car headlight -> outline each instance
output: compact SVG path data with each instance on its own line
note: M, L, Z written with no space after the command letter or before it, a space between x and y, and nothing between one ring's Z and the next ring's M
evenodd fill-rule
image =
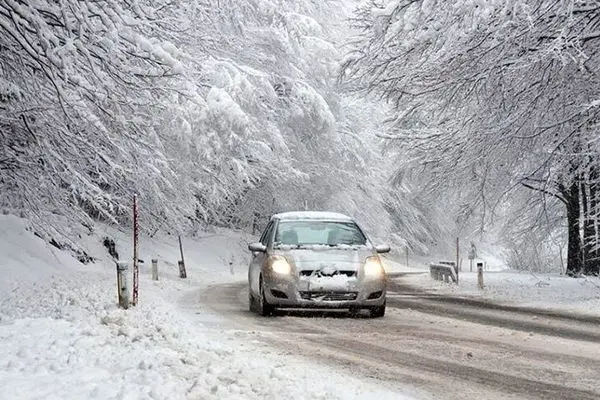
M383 276L385 273L385 271L378 256L370 256L365 260L364 270L365 276L375 277L376 276Z
M269 263L271 270L278 274L287 275L291 273L291 267L287 260L282 256L272 256L269 261Z

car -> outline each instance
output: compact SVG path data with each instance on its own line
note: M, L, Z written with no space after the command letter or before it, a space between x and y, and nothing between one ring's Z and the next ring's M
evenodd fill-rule
M353 218L340 213L299 211L275 214L270 219L259 241L247 245L253 256L249 266L248 274L250 310L264 316L272 315L280 308L346 309L356 313L362 309L369 309L371 317L384 317L386 308L386 285L387 277L379 255L391 251L388 245L374 246Z

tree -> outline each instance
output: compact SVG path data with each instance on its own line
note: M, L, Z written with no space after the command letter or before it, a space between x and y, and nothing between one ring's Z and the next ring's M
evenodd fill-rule
M465 206L471 215L490 221L498 211L499 204L507 204L519 189L526 189L550 202L563 202L567 222L568 238L567 273L574 275L582 272L599 274L599 266L596 250L598 205L596 187L599 155L595 122L598 118L598 29L600 2L567 0L553 2L508 0L487 2L466 0L458 2L399 0L385 6L372 2L358 9L353 23L362 34L355 41L342 70L342 78L362 90L377 94L394 105L395 113L390 120L396 132L391 138L400 142L419 162L431 190L445 190L456 194L458 212Z
M144 193L154 187L166 185L165 170L147 168L148 164L157 161L160 144L147 134L152 126L150 115L165 109L164 94L179 89L170 78L181 72L176 49L170 42L151 37L159 31L169 31L169 25L174 26L174 15L160 4L78 1L55 2L39 1L27 2L8 0L0 2L0 24L2 56L1 86L9 88L0 117L2 148L11 170L0 177L4 204L17 209L26 209L41 221L64 210L72 210L75 218L90 227L94 218L116 222L125 221L132 192ZM43 226L52 231L52 222ZM162 25L154 24L159 19Z
M26 210L37 223L36 231L78 245L65 227L76 221L92 229L96 220L122 225L129 224L132 193L139 193L142 230L180 230L205 224L242 228L251 226L256 215L264 216L283 209L310 207L362 212L374 228L388 225L374 223L385 210L384 174L374 168L381 159L372 131L378 126L380 111L374 104L341 92L335 80L340 56L335 45L346 8L337 1L222 0L216 3L192 0L184 2L137 0L126 2L81 0L49 1L0 0L0 206L15 212ZM356 121L353 112L364 109L374 114Z

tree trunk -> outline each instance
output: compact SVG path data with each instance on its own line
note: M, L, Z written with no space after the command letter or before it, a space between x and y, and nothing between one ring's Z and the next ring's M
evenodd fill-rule
M583 225L583 273L586 275L600 275L600 263L599 252L597 248L596 238L597 234L596 230L597 226L596 222L597 196L596 175L594 167L582 184L582 199L581 203L583 207L582 211Z
M576 276L581 274L583 270L583 264L581 247L580 225L579 227L581 207L580 209L579 182L576 181L570 184L564 195L567 205L568 239L567 266L567 270L566 272L568 276Z

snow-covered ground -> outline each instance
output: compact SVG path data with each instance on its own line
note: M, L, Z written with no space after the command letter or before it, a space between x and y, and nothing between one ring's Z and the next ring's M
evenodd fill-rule
M26 221L10 216L0 216L0 358L0 399L346 399L402 399L406 396L380 386L379 381L345 374L267 345L252 337L252 332L239 332L225 328L219 322L221 317L204 308L191 309L180 301L186 294L212 283L244 280L246 275L246 236L225 230L183 241L189 279L178 279L177 264L179 250L176 237L141 238L140 258L145 261L140 270L140 303L135 307L125 311L116 306L116 267L100 243L106 234L115 240L122 259L129 259L131 252L130 237L110 228L103 228L91 235L82 234L81 241L98 260L94 264L83 265L64 252L44 242L27 229ZM159 282L151 281L150 262L152 258L159 258Z
M243 332L227 328L221 317L199 303L193 306L182 300L210 284L245 280L248 257L246 243L252 239L242 233L220 230L183 240L189 279L179 279L176 263L179 258L177 238L173 236L141 238L140 304L128 310L121 310L116 305L116 276L114 263L101 243L105 236L113 237L122 259L131 259L131 237L108 227L101 227L92 235L81 233L81 242L98 261L84 266L68 254L46 243L28 230L26 221L12 216L0 216L0 389L0 399L146 399L264 399L285 397L292 399L356 399L365 398L399 399L408 397L381 386L380 382L364 377L349 375L266 344L258 336L258 332ZM553 275L534 275L503 270L485 271L485 290L477 289L475 273L462 272L459 286L431 281L424 261L410 257L408 269L405 264L386 259L385 265L388 272L413 272L401 279L439 293L484 298L499 302L600 314L600 281L596 279L574 279ZM151 281L150 261L153 257L159 259L159 281Z
M410 259L408 269L405 261L385 259L384 264L387 271L394 273L409 273L401 279L408 283L434 293L483 299L503 304L564 311L590 315L600 315L600 279L592 277L578 278L572 278L556 273L534 273L523 271L516 271L504 268L500 260L489 255L484 259L474 261L487 261L489 268L484 270L484 289L480 290L478 286L476 268L470 273L468 262L459 273L459 285L433 280L430 276L426 258Z
M579 278L575 279L557 274L543 274L514 271L484 271L484 290L479 290L477 282L477 274L473 272L462 272L459 276L459 285L445 283L431 279L428 274L415 275L407 278L409 282L428 289L433 292L483 298L499 303L529 307L559 310L584 314L600 315L600 278Z

